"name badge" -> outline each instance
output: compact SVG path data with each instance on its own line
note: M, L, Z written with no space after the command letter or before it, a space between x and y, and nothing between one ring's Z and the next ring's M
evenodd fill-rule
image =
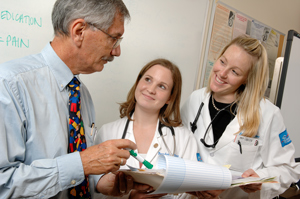
M247 146L258 146L259 144L259 139L257 138L246 137L241 135L236 135L235 139L234 140L235 143Z

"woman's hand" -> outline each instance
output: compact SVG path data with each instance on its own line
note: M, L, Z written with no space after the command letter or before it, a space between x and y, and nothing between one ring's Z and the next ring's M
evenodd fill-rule
M255 192L261 190L262 183L254 183L256 184L252 184L241 186L240 187L241 189L247 193L250 193ZM244 177L259 177L259 176L254 170L250 169L249 169L243 173L242 176L242 177L246 178Z

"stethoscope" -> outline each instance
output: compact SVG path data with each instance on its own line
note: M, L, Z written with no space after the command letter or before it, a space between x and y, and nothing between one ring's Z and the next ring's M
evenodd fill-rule
M167 126L163 124L159 121L158 130L159 133L167 150L170 155L170 156L174 156L176 148L175 132L173 127L171 126ZM173 153L171 153L171 151L168 146L166 142L165 141L162 131L163 126L164 127L166 127L170 129L173 139L174 145ZM130 121L131 120L127 119L125 127L123 132L122 139L125 139L127 132L128 126ZM131 112L130 117L132 116L133 112Z
M200 140L205 147L210 147L215 148L219 140L216 141L212 144L207 144L205 141L205 139L209 130L210 126L212 126L212 123L219 114L220 113L223 111L227 111L226 110L231 104L218 111L216 115L215 115L206 129L203 139L202 137ZM202 102L199 107L197 114L193 122L190 122L190 127L192 132L194 133L197 128L197 122L201 113L201 111L204 105L204 103ZM233 119L232 116L230 122Z

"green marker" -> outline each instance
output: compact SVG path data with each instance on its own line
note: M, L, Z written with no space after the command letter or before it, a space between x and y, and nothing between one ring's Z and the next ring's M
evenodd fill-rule
M135 150L129 149L126 148L126 150L128 150L133 157L146 166L146 168L151 169L153 168L153 165L146 160L137 153L133 151Z

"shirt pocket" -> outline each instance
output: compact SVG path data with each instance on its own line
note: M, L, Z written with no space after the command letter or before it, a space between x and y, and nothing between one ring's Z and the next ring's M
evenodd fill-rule
M94 128L88 127L85 126L85 135L87 142L87 147L89 147L93 145L94 145L94 138L97 132L97 128L93 127Z
M251 168L252 168L255 159L259 149L260 145L255 146L251 145L239 145L238 143L232 142L231 141L228 148L226 162L225 160L226 165L231 165L230 169L233 170L238 171L243 173L245 171Z

